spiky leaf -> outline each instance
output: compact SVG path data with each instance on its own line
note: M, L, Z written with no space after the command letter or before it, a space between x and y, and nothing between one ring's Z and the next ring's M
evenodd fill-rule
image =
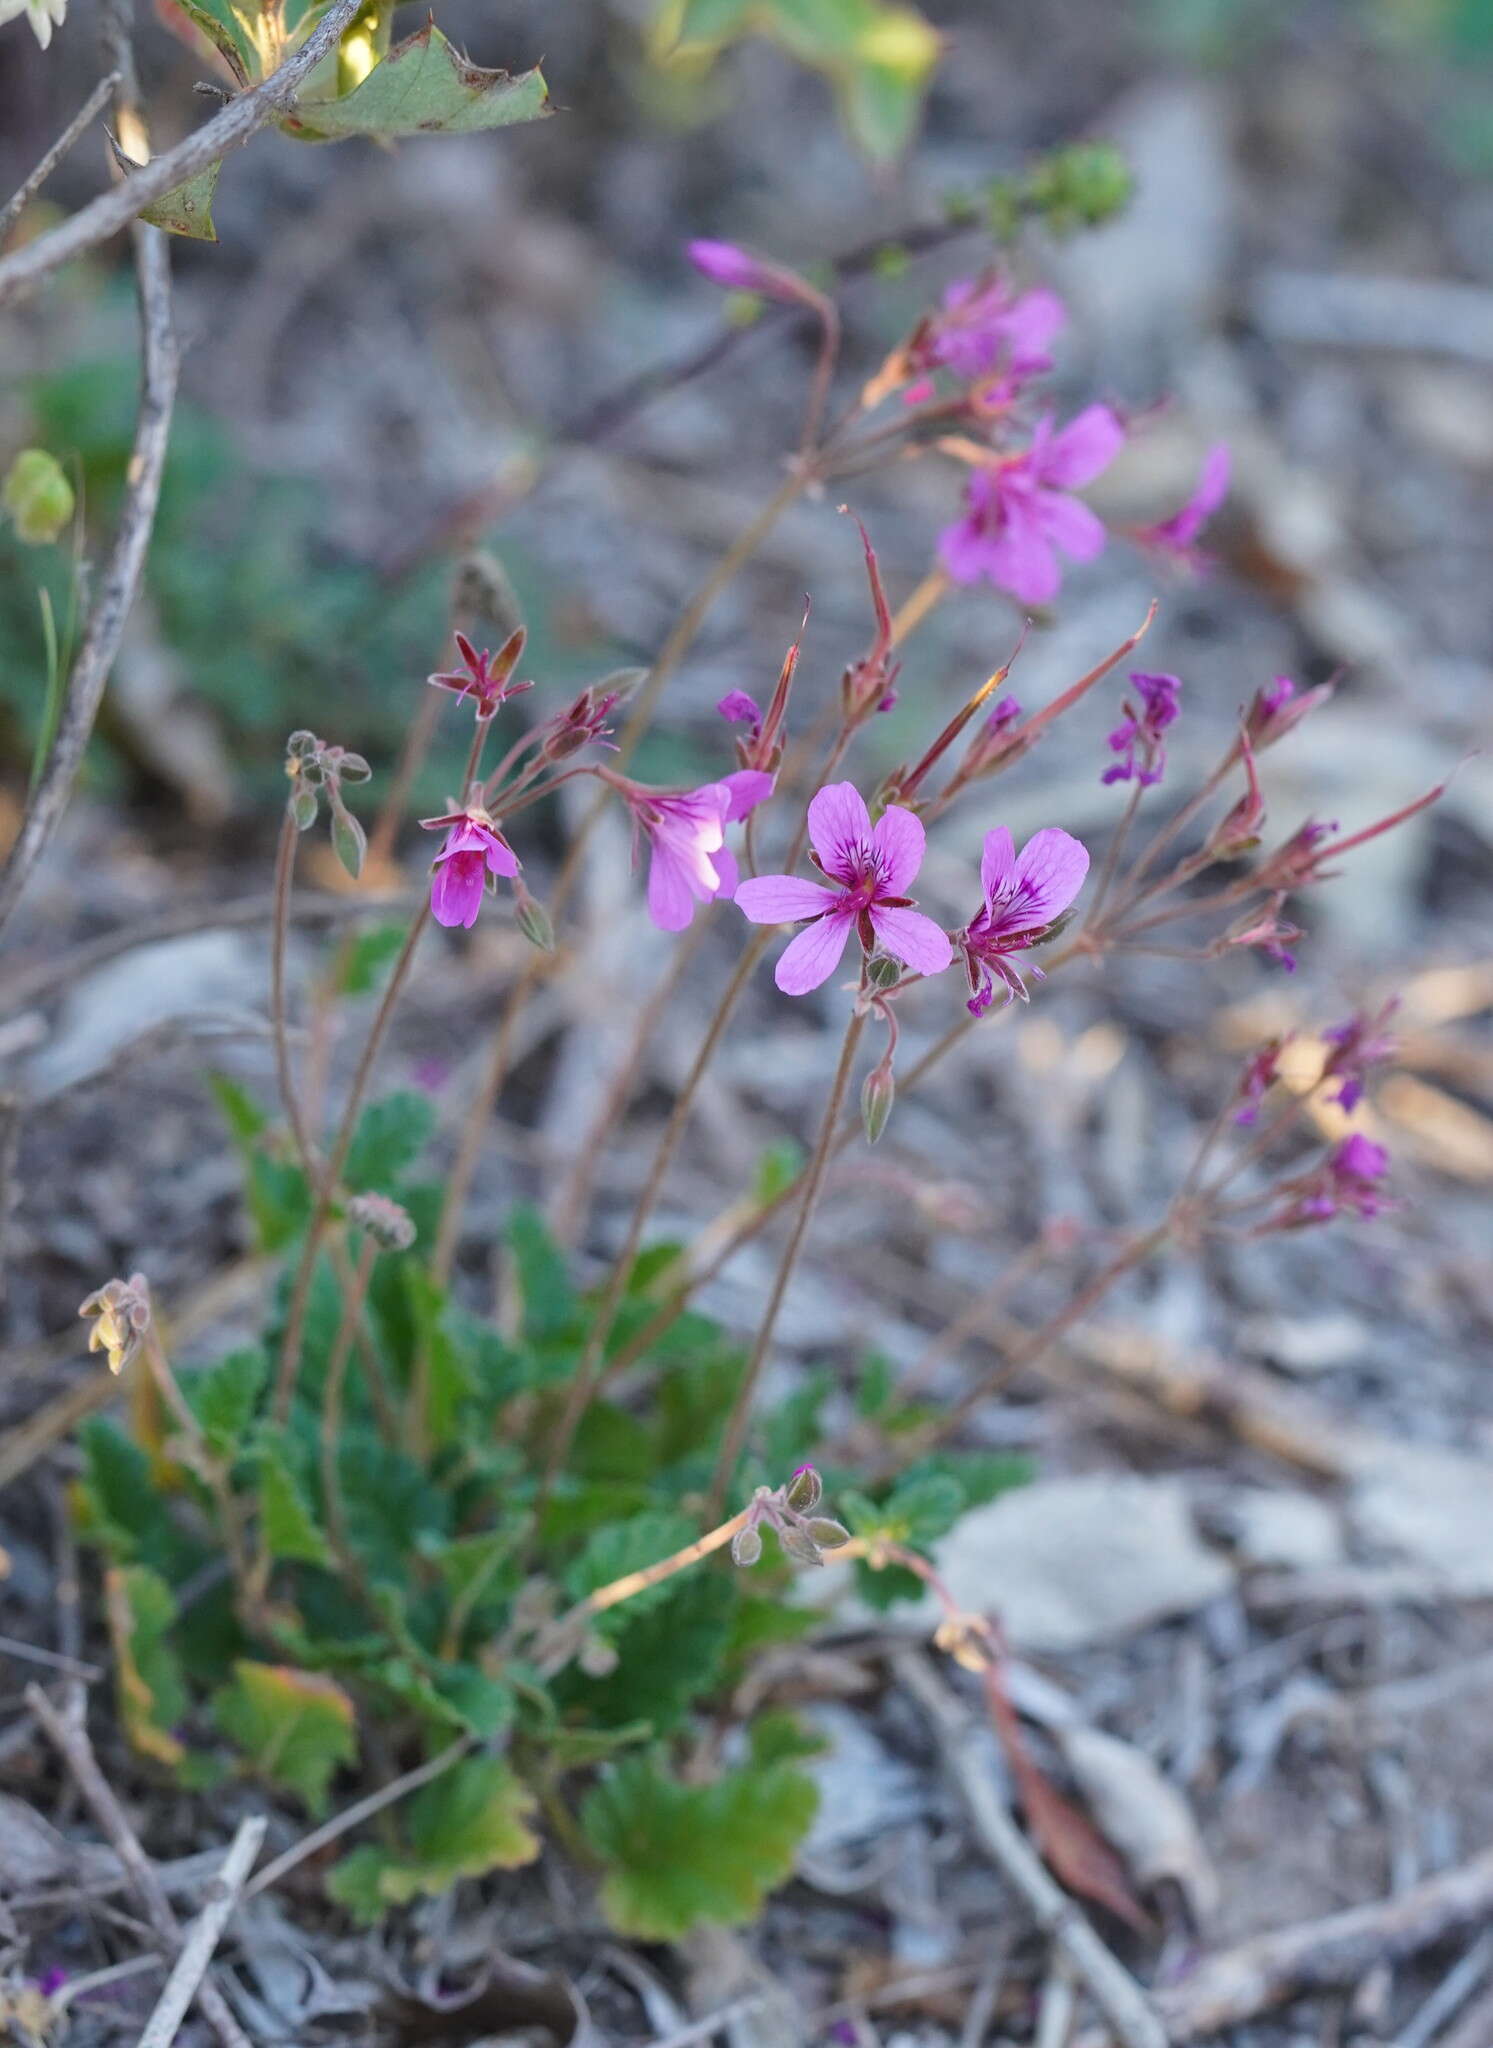
M281 123L289 133L314 141L362 134L387 139L429 133L472 133L534 120L549 111L546 82L537 69L514 76L476 66L460 54L432 22L393 48L357 87L340 98L303 102Z

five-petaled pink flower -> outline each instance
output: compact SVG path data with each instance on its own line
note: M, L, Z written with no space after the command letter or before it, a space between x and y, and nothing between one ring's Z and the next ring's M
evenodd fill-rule
M967 516L944 531L938 544L943 565L956 583L969 584L985 578L1027 604L1048 604L1060 588L1059 552L1078 562L1093 559L1105 546L1106 530L1096 514L1069 493L1093 480L1108 466L1124 442L1125 429L1110 407L1095 403L1055 433L1050 415L1037 423L1029 449L975 470L967 483Z
M774 979L783 993L800 996L820 986L836 969L853 930L867 955L878 946L920 975L938 974L949 966L953 952L947 935L933 920L915 910L905 891L922 866L925 828L913 812L890 805L873 829L865 802L853 785L846 782L822 787L808 806L808 827L814 862L835 888L783 873L742 881L736 893L737 904L754 924L809 923L793 938L778 962Z
M488 876L512 878L519 873L520 862L487 811L477 804L462 810L420 821L424 830L446 830L447 837L432 867L431 912L442 926L470 928L476 922Z
M1040 943L1077 896L1089 868L1089 855L1082 843L1061 828L1049 827L1036 831L1017 855L1009 829L1001 826L986 834L981 865L983 907L953 942L962 955L972 993L966 1006L973 1015L981 1016L993 1000L995 980L1001 980L1010 998L1027 999L1027 989L1010 956ZM1032 963L1027 970L1042 979L1042 970Z
M1136 531L1134 537L1138 543L1194 568L1205 566L1206 559L1195 545L1198 535L1226 497L1230 481L1231 459L1228 444L1220 443L1212 447L1205 458L1198 483L1190 499L1170 518Z
M649 913L657 927L666 931L684 930L692 920L696 903L734 896L738 873L735 858L725 845L725 826L741 819L773 792L773 776L757 770L741 770L689 792L664 793L616 780L637 825L649 839L651 854L647 891Z
M459 671L438 672L426 678L430 685L473 700L477 719L483 723L492 718L503 703L533 687L530 681L513 682L512 677L525 645L527 631L519 626L495 653L487 649L479 650L464 633L457 631L454 636L464 667Z

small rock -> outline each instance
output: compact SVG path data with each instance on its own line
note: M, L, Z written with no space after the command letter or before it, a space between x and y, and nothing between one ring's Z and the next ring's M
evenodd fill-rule
M936 1562L957 1603L968 1610L997 1613L1013 1645L1032 1651L1064 1652L1122 1638L1158 1620L1193 1611L1231 1588L1234 1576L1226 1562L1202 1542L1192 1521L1186 1489L1178 1480L1094 1475L1043 1481L1013 1491L965 1517L939 1547Z
M1493 1461L1433 1448L1395 1445L1362 1466L1351 1501L1352 1520L1361 1539L1429 1568L1459 1594L1469 1598L1493 1597Z
M1361 1320L1345 1311L1313 1316L1256 1315L1243 1320L1237 1333L1241 1348L1249 1354L1266 1360L1283 1370L1300 1375L1313 1375L1363 1359L1368 1343L1368 1333Z
M1344 1545L1338 1516L1329 1505L1304 1492L1252 1489L1239 1492L1227 1503L1227 1514L1239 1555L1250 1565L1305 1570L1333 1567L1344 1560Z

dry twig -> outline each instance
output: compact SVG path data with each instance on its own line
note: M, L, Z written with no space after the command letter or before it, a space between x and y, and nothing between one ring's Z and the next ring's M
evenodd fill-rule
M119 75L115 71L98 82L77 114L47 151L0 212L0 244L4 241L30 199L42 186L99 114L119 82Z
M1074 1902L1059 1887L1013 1820L993 1781L984 1749L975 1739L978 1726L919 1652L908 1650L896 1655L892 1664L899 1682L916 1698L928 1716L946 1762L959 1787L980 1843L1024 1900L1043 1932L1055 1943L1125 2048L1168 2048L1168 2036L1150 1999L1095 1933Z
M98 1823L116 1851L162 1948L175 1958L183 1949L183 1934L159 1878L97 1762L84 1726L67 1724L46 1692L34 1685L26 1689L27 1704L67 1766ZM208 1979L198 1984L194 1996L224 2048L251 2048L220 1990Z
M141 2036L138 2048L171 2048L188 2009L203 1980L221 1936L238 1903L249 1872L263 1842L268 1821L262 1815L245 1818L208 1890L207 1901L187 1936L176 1963Z

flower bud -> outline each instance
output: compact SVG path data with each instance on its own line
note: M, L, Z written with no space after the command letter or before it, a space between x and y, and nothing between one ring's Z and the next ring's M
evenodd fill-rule
M866 976L869 986L875 989L888 990L896 986L901 979L904 970L899 962L883 953L872 958L867 966Z
M416 1228L407 1211L392 1199L377 1193L364 1193L354 1197L348 1202L347 1212L349 1220L368 1234L381 1249L403 1251L415 1243Z
M746 1568L755 1565L761 1557L763 1548L760 1532L754 1524L748 1523L736 1532L730 1546L733 1563L740 1567Z
M522 881L516 878L514 883L516 920L522 933L531 943L544 952L553 952L555 943L552 922L546 910L530 893Z
M318 813L318 802L315 789L307 785L301 777L296 776L288 803L289 814L298 831L304 832L315 823Z
M809 1513L817 1506L822 1497L822 1480L816 1469L811 1465L806 1464L796 1469L783 1492L787 1506L796 1513Z
M0 490L0 502L11 518L23 544L40 545L54 542L73 516L75 496L66 474L52 455L40 448L26 448L16 456Z
M80 1316L94 1319L88 1342L89 1352L105 1350L110 1371L118 1376L134 1357L151 1323L151 1308L149 1287L144 1275L137 1272L127 1280L112 1279L85 1299L78 1311Z
M884 1058L865 1079L861 1092L861 1109L867 1141L874 1144L882 1134L893 1107L895 1096L895 1079L889 1058Z
M355 879L361 875L367 842L362 825L347 811L334 784L329 786L329 797L331 805L331 833L333 849L346 872Z
M850 1532L839 1522L830 1517L814 1517L805 1524L805 1532L819 1550L835 1550L851 1542Z

